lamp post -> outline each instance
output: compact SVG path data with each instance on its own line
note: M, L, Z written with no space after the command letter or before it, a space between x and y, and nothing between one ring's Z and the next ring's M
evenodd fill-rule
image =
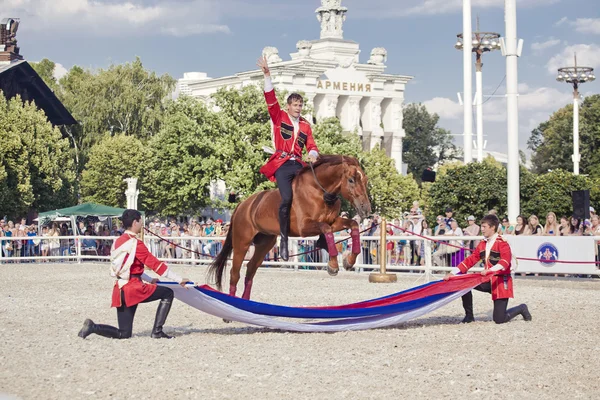
M472 162L472 79L471 56L471 50L466 46L463 50L463 118L464 124L463 139L464 163L466 164ZM471 0L463 0L463 37L472 37L471 9Z
M485 32L479 31L479 20L477 23L477 31L472 33L471 42L471 47L472 51L476 56L476 88L477 140L477 162L483 162L483 116L482 69L483 65L481 56L485 53L500 49L500 41L499 43L500 34L492 32ZM464 51L464 43L463 34L458 34L455 49Z
M573 165L573 171L574 175L579 175L579 165L581 157L579 150L579 85L586 82L590 82L595 80L594 69L590 67L583 67L577 66L576 54L574 55L574 67L564 67L558 69L557 81L568 83L573 86L573 153L572 157Z

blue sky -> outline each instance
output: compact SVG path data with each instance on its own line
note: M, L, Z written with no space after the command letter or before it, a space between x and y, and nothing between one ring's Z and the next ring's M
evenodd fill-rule
M18 39L22 54L31 62L47 57L68 69L74 65L97 68L128 61L139 55L147 68L179 78L187 71L207 72L213 78L254 68L256 60L264 46L276 46L285 61L300 39L318 39L320 28L314 12L321 0L218 0L1 0L0 17L21 17ZM462 27L461 0L343 0L341 4L349 8L344 26L344 38L361 43L361 62L366 62L372 47L384 47L388 50L387 72L415 76L406 91L406 102L421 102L441 116L440 125L456 134L462 133L462 109L455 94L462 89L462 54L452 46ZM572 98L569 85L554 81L556 67L572 65L573 52L577 51L579 63L600 68L600 13L597 0L517 0L518 34L526 43L519 63L520 101L520 147L524 151L531 130L557 109L570 102ZM506 151L505 105L504 98L492 98L484 106L484 131L488 142L487 150ZM482 30L504 33L504 0L473 0L473 16L479 13ZM505 75L505 60L498 51L484 56L484 94L491 94ZM600 92L600 80L583 85L582 91L585 95ZM495 94L504 94L504 82Z

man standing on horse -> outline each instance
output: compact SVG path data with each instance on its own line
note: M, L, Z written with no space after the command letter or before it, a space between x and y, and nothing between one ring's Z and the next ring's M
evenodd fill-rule
M308 121L301 116L303 105L303 97L297 93L292 93L288 98L285 112L280 107L274 90L266 57L259 58L257 65L261 68L265 78L264 87L264 93L273 126L273 139L275 151L268 161L259 171L272 181L276 181L281 197L281 201L279 209L279 218L281 239L280 248L281 259L287 261L289 257L288 250L288 237L290 222L290 211L293 197L292 182L297 172L305 165L302 159L302 151L306 146L309 162L315 162L319 155L318 149L313 139L311 126Z

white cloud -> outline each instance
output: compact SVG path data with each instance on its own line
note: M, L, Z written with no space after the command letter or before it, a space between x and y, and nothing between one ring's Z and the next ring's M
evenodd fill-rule
M429 15L455 13L461 11L463 0L406 0L400 1L378 0L372 0L368 2L361 0L345 0L344 5L348 7L353 14L361 17L380 18L392 18L401 16L418 15ZM506 0L472 0L472 6L474 9L489 8L497 8L502 9ZM560 2L562 0L517 0L517 7L532 7Z
M561 19L554 24L554 26L560 26L569 21L567 17L562 17Z
M57 80L59 80L68 73L68 71L63 65L59 63L55 63L55 67L53 73L54 78Z
M527 83L520 83L518 89L520 94L518 102L519 106L519 148L527 152L526 143L530 136L530 132L542 122L548 119L552 113L572 102L572 93L566 85L559 89L552 87L531 88ZM483 112L484 122L484 138L488 143L487 150L506 152L506 98L484 98ZM463 131L463 108L459 103L448 98L437 97L422 103L427 107L428 111L437 113L440 117L439 125L455 133ZM462 147L462 136L456 135L455 140L456 144ZM476 134L476 118L474 112L473 127L473 133L474 139Z
M574 22L572 24L575 28L577 32L583 33L600 34L600 18L579 18Z
M215 32L228 34L229 28L220 22L222 6L216 0L195 0L185 1L169 0L147 4L140 0L114 0L110 2L103 2L96 0L4 0L2 14L21 18L22 28L26 25L28 30L35 30L47 32L76 32L80 34L94 34L100 36L118 37L124 35L137 35L160 34L183 36Z
M547 69L550 74L556 74L558 69L562 67L574 66L574 54L577 53L577 64L581 66L600 67L600 46L595 44L577 44L575 45L567 46L562 52L552 57L546 65Z
M564 17L555 23L555 26L560 26L566 23L575 28L577 32L581 33L600 34L600 18L578 18L574 21L569 20L567 17Z
M550 38L549 40L542 42L536 42L532 43L531 48L534 52L540 52L544 50L555 46L561 43L561 40L557 39Z
M422 103L427 108L430 113L437 113L441 118L448 119L457 119L462 118L463 112L463 107L459 103L448 98L437 97Z

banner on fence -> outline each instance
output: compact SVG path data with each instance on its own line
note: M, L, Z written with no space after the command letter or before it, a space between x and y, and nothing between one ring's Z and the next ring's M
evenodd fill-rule
M504 237L510 243L513 254L518 258L529 258L543 261L518 260L518 272L570 274L597 274L599 269L594 265L597 245L593 237L564 237L542 236L515 236L505 235ZM564 261L572 261L576 263L564 263Z

